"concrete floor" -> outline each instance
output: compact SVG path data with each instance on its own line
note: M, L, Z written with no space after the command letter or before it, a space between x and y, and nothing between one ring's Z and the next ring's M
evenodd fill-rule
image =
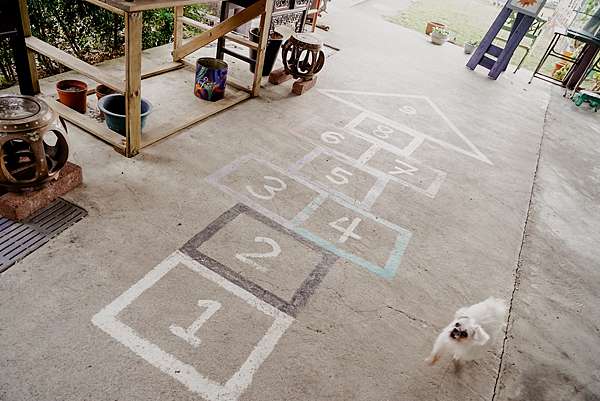
M276 87L266 84L261 98L250 100L149 148L133 159L126 159L101 142L70 126L71 159L83 167L85 184L67 197L90 212L88 217L2 275L0 281L0 400L450 400L599 400L599 314L593 307L598 293L598 179L596 114L575 107L543 83L526 84L527 74L507 74L491 82L482 71L472 72L463 67L467 60L459 47L430 45L423 36L384 21L376 12L366 13L349 1L335 0L325 21L332 29L321 38L342 50L329 57L315 89L298 98L289 94L290 83ZM447 360L432 368L423 363L438 332L450 321L455 310L492 295L513 301L506 341L498 340L484 357L455 374ZM143 95L161 100L161 91L148 89Z

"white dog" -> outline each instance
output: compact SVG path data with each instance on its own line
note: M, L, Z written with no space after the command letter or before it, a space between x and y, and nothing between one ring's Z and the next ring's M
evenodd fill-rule
M425 360L433 365L445 354L452 356L454 362L458 365L462 361L467 361L475 359L480 356L485 349L498 335L505 323L507 308L504 300L491 297L477 304L459 309L455 314L454 321L444 328L435 342L430 356Z

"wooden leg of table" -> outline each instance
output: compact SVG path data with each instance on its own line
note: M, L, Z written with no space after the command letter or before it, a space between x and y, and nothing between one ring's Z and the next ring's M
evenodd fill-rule
M225 37L220 37L217 42L217 49L216 58L223 60L224 58L224 53L223 49L224 49L226 44ZM226 0L221 3L220 18L220 22L222 22L226 20L229 16L229 4Z
M265 13L261 14L260 25L260 34L258 46L254 77L252 89L252 96L257 96L259 95L266 48L269 39L274 0L267 0L265 6Z
M183 37L183 23L181 19L184 14L184 6L178 6L174 8L174 43L173 48L176 49L182 45ZM177 60L172 60L175 61Z
M20 22L17 27L17 33L12 40L15 54L15 62L19 83L21 93L27 95L34 95L40 93L35 56L35 53L26 47L24 38L32 36L31 30L27 4L27 0L13 0L19 2L15 6L18 11Z
M312 32L314 32L316 31L317 21L319 13L320 6L321 0L315 0L316 8L317 12L312 15Z
M125 28L126 76L126 143L125 156L132 157L139 153L141 142L141 54L142 46L141 42L142 36L142 12L136 12L134 13L127 13L125 17L126 24Z

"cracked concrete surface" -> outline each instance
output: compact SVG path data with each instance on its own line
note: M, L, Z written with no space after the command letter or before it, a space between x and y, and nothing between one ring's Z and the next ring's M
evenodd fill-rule
M596 244L600 235L598 227L598 141L597 115L584 107L579 109L559 95L556 89L549 107L537 178L534 187L531 212L525 236L507 341L496 400L600 400L600 363L598 359L600 348L600 314L592 305L597 302L600 280L597 269L600 256Z
M83 167L85 184L67 197L88 210L90 216L0 276L0 400L194 400L208 398L189 389L180 369L159 369L139 355L149 355L144 347L134 350L90 321L197 234L241 200L234 192L262 188L264 176L273 173L288 183L272 202L253 197L251 207L261 206L281 217L293 217L318 190L286 177L294 163L312 152L326 130L345 134L343 143L326 145L353 158L362 155L366 144L343 128L368 109L379 127L381 115L428 136L410 155L425 170L443 172L440 188L432 197L410 185L389 181L379 196L373 198L369 213L376 217L340 247L379 263L389 254L392 235L382 220L412 233L394 277L383 277L341 256L251 377L239 400L464 400L598 400L598 314L596 310L598 287L598 192L597 144L600 127L593 122L595 114L575 107L540 81L527 86L527 73L507 74L491 82L482 71L472 72L463 67L467 60L459 47L430 45L422 35L382 20L375 0L353 8L350 1L335 0L323 21L333 28L320 37L343 50L330 56L316 88L300 97L289 96L290 85L266 85L261 98L249 100L148 149L134 159L127 159L71 125L71 159ZM136 332L221 385L244 362L272 321L216 283L178 266L134 299L119 317ZM439 330L446 325L457 308L490 296L513 299L513 310L501 362L502 342L494 344L485 356L455 375L448 360L432 368L423 363ZM285 270L310 271L314 258L300 257L285 229L275 238L282 246L280 257L257 259L267 271L260 282L268 290L289 297L291 281ZM383 151L360 169L333 156L324 157L310 172L313 184L319 172L340 166L354 173L350 176L337 170L336 179L355 177L341 195L360 198L368 193L373 173L390 161ZM256 243L246 243L262 226L244 222L237 230L224 231L227 241L209 245L210 255L243 275L239 253L257 252ZM330 223L354 214L361 200L345 205L329 197L305 222L309 230L325 236ZM203 311L197 306L198 299L213 299L222 305L196 333L203 345L197 350L169 333L169 325L189 326ZM218 182L234 191L227 193L205 179L248 153L277 167L278 172L263 164L250 164ZM342 102L318 90L356 91ZM458 131L453 131L430 104L421 102L423 96L431 100ZM457 132L491 162L479 158ZM166 59L167 48L148 52ZM146 91L143 96L160 99L161 93ZM374 121L366 119L357 128L364 129ZM271 251L263 242L261 252Z

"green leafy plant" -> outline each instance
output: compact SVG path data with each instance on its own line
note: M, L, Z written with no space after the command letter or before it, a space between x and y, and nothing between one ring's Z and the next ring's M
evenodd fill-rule
M438 27L434 27L432 31L432 33L434 33L440 36L444 37L448 37L450 34L450 33L447 29Z
M124 55L124 18L84 1L66 0L27 0L33 35L89 63L94 64L109 59ZM166 44L171 41L174 27L173 9L148 10L143 13L143 28L142 45L144 49ZM14 84L16 80L16 74L12 52L7 38L0 38L0 88ZM43 56L36 56L40 77L52 75L65 71L64 67ZM214 14L214 10L207 5L186 6L185 14L200 21L209 14Z
M571 67L571 65L565 65L553 73L553 78L560 81L564 80L564 79L568 73Z

